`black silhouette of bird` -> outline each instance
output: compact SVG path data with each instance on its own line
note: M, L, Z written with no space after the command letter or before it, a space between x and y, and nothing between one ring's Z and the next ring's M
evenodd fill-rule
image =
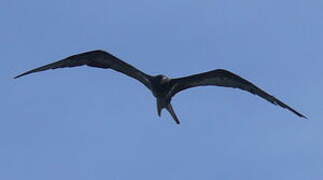
M172 97L179 92L188 88L199 86L205 86L212 85L225 87L238 88L259 96L270 102L283 108L285 108L294 113L299 117L306 118L304 115L298 112L273 96L267 93L252 83L233 73L222 69L218 69L202 73L180 78L171 79L164 75L151 76L137 69L131 65L121 60L108 52L101 50L95 50L71 56L59 61L34 69L21 74L15 77L15 79L28 74L47 70L68 67L73 67L85 65L92 67L108 69L109 68L127 75L141 82L149 89L150 89L157 100L157 111L159 116L161 116L161 111L165 108L171 115L178 125L180 122L173 109L171 102Z

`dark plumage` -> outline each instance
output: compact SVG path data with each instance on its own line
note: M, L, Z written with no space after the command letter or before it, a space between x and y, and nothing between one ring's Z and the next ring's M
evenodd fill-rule
M306 117L281 101L267 93L250 82L226 70L220 69L193 75L185 77L172 79L162 75L153 76L146 74L109 53L101 50L97 50L71 56L59 61L34 69L21 74L15 77L16 78L32 73L52 69L68 67L73 67L85 65L93 67L108 69L109 68L127 75L141 82L149 89L150 89L157 100L157 105L158 115L160 116L163 108L166 108L178 125L180 122L171 106L171 98L176 94L181 91L191 87L212 85L225 87L238 88L259 96L276 105L278 105L289 110L298 116L306 119Z

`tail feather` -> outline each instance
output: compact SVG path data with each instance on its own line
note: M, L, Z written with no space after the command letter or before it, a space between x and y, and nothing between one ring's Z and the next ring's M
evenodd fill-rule
M173 118L177 124L180 124L180 122L173 109L171 104L169 103L166 108Z

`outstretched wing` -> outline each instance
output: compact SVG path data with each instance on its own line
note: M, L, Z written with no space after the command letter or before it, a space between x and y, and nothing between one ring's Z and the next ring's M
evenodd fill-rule
M101 50L94 50L96 51L92 51L79 54L68 57L64 59L44 66L28 71L17 76L14 78L18 78L25 75L32 73L43 71L50 69L55 69L59 68L72 67L87 65L88 66L107 69L108 68L110 68L114 70L125 74L131 77L136 79L144 84L147 88L151 89L151 85L149 80L151 76L148 75L139 70L123 61L114 56L113 55Z
M176 79L172 79L171 82L173 86L171 93L171 96L173 96L180 91L189 88L199 86L205 86L210 85L221 86L225 87L238 88L259 96L276 105L278 105L291 111L300 117L306 118L305 116L295 110L284 103L273 96L267 93L250 82L226 70L219 69L215 70L198 74Z

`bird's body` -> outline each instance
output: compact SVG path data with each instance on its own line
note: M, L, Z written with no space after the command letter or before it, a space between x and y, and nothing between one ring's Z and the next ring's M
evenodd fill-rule
M170 91L171 87L171 79L164 75L156 75L158 76L153 76L150 80L150 81L152 85L152 92L153 94L156 98L161 97L167 97Z
M97 50L71 56L59 61L34 69L21 74L15 77L16 78L32 73L52 69L68 67L73 67L85 65L93 67L108 69L109 68L127 75L141 82L149 89L156 98L157 102L157 112L160 117L161 110L165 108L170 113L178 125L180 122L175 113L172 107L171 102L172 97L179 92L188 88L199 86L206 86L211 85L235 88L241 89L257 95L276 105L278 105L291 111L300 117L307 118L281 101L267 93L250 82L226 70L220 69L193 75L185 77L172 79L164 75L151 76L141 71L121 60L111 54L101 50Z

